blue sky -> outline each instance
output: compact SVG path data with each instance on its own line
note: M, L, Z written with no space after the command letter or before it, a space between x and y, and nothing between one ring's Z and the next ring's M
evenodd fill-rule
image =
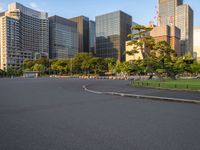
M69 18L81 15L89 16L91 20L94 20L95 16L114 11L118 10L122 10L129 14L133 17L133 21L134 21L140 24L148 24L152 19L153 21L155 14L156 16L156 10L155 6L157 5L157 0L18 0L16 1L23 4L26 6L34 8L34 9L46 11L49 13L49 16L56 15L54 14L59 15L64 17ZM194 21L195 26L200 26L200 0L184 0L193 8L194 12L194 17L195 23ZM15 0L0 0L0 11L5 10L7 9L7 5Z

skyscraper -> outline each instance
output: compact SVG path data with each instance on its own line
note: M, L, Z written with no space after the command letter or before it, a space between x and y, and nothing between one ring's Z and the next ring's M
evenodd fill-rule
M73 57L77 52L78 54L78 38L77 23L67 19L57 16L51 16L53 17L49 17L49 22L50 26L49 31L50 29L50 58L55 59L63 59Z
M115 58L116 60L123 61L125 60L125 56L124 52L126 47L126 41L131 39L127 37L131 32L132 18L131 16L121 11L117 11L115 12L114 12L99 16L96 17L96 54L98 57L109 58Z
M188 53L192 54L193 55L193 24L193 11L190 7L189 5L184 4L179 6L178 6L176 10L178 11L176 13L175 24L180 30L181 28L181 49L183 53L183 54Z
M159 0L159 24L162 25L176 26L177 27L181 30L181 53L182 55L189 52L190 53L192 54L193 52L193 11L188 4L183 4L183 0Z
M96 42L96 33L95 22L90 20L89 25L89 41L90 49L90 53L95 54L96 53L95 48L96 43L95 45Z
M40 12L26 7L20 4L15 2L15 3L10 4L7 11L0 16L0 57L1 55L0 64L0 69L6 70L8 68L19 68L24 60L25 59L34 59L35 56L39 54L48 56L49 50L49 29L48 14L45 12Z
M159 2L159 13L161 24L168 25L174 24L175 22L176 11L177 7L183 4L183 0L158 0Z
M89 52L89 18L84 16L79 16L77 17L69 19L77 23L79 36L79 52Z

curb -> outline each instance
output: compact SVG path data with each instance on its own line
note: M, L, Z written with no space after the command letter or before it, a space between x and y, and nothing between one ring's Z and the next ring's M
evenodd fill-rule
M83 85L82 87L85 91L96 94L114 95L116 96L127 97L131 97L139 99L143 98L153 100L165 101L174 102L187 103L200 104L200 101L196 100L187 99L173 98L164 97L150 96L145 95L129 94L125 93L113 92L103 92L91 90L88 89L86 85Z

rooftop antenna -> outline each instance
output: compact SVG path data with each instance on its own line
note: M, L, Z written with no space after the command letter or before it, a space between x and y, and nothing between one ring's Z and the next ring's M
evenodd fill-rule
M156 13L154 17L154 19L157 24L157 26L160 26L161 24L161 18L159 12L159 6L158 8L159 5L159 4L155 6L155 9Z

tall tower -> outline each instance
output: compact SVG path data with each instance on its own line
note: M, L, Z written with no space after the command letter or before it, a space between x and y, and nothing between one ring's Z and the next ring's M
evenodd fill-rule
M159 0L159 15L161 19L160 22L161 20L161 25L172 25L170 24L175 23L176 10L177 6L178 6L183 4L183 0Z
M193 56L193 11L189 5L185 4L178 6L176 10L177 10L176 13L175 24L180 30L181 28L181 48L183 52L183 54L188 53L192 54Z
M89 52L89 18L84 16L77 16L79 17L72 18L69 20L73 21L77 23L77 27L79 35L79 52Z
M125 52L126 46L126 41L131 39L126 36L131 33L132 17L129 15L121 11L115 11L117 12L113 12L99 16L96 17L96 54L98 57L109 58L114 58L117 60L121 61L125 61L124 50Z
M90 48L90 53L95 54L95 49L96 45L95 47L96 43L95 45L96 39L96 32L95 21L90 20L89 25L89 34L90 32L89 36L90 34L89 38Z
M50 46L49 44L50 50L50 58L53 59L64 59L73 57L77 52L78 54L78 38L77 23L59 16L51 16L53 17L49 17L49 23L50 29L49 27L50 33L49 40L50 38Z
M11 3L8 7L8 11L5 12L0 14L0 56L1 54L0 63L0 69L5 70L9 68L20 68L22 63L26 59L33 59L38 55L42 56L47 56L48 58L49 48L49 29L48 14L45 12L40 12L26 7L18 3L14 2L15 3Z
M189 52L191 54L193 54L193 11L189 5L185 4L183 4L183 0L158 0L159 4L159 10L160 24L163 25L175 26L179 28L181 31L181 53L182 55Z

